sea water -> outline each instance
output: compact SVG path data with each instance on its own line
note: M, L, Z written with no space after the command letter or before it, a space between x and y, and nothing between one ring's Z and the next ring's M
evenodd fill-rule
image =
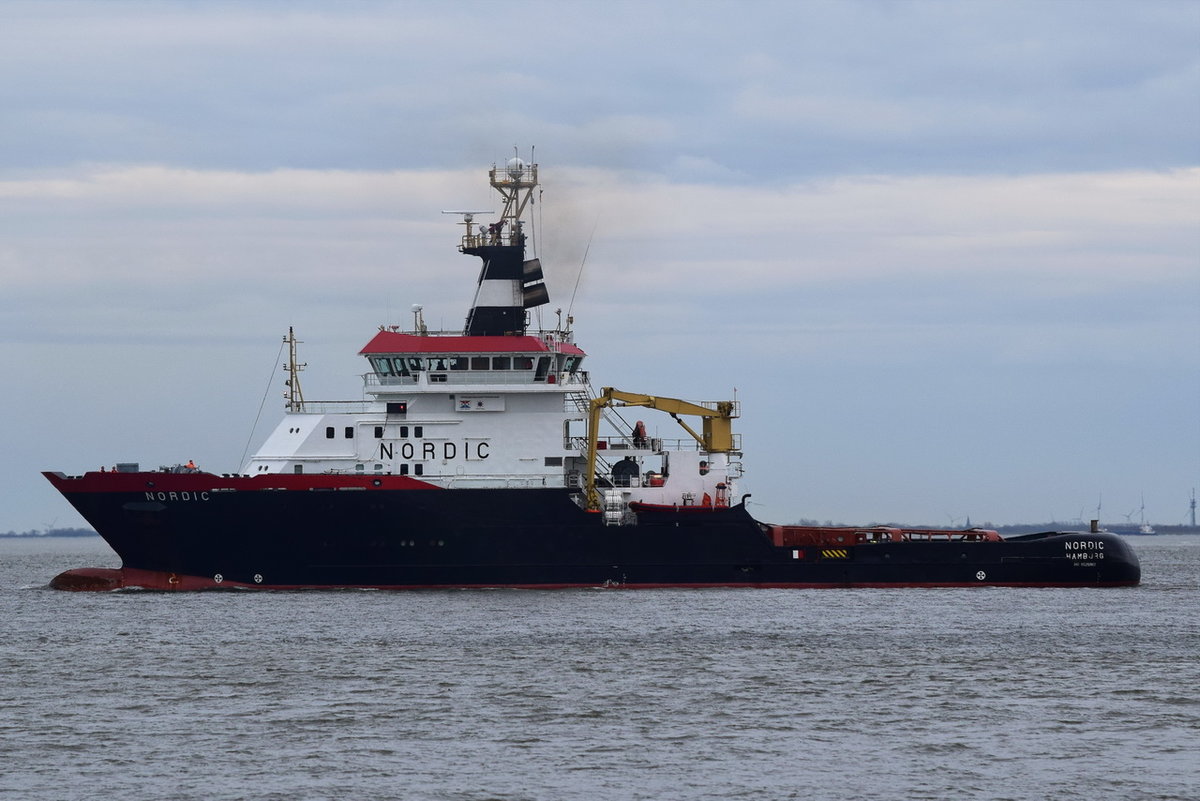
M1197 799L1200 791L1200 536L1134 537L1143 565L1143 585L1126 589L381 591L167 593L68 593L45 588L51 576L69 567L119 565L100 539L0 540L0 798L10 801L113 798L252 799L914 799Z

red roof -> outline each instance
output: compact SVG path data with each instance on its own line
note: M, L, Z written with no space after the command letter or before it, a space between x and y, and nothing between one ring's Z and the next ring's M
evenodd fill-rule
M553 350L540 337L532 336L426 336L388 331L381 331L360 351L360 355L410 353L432 353L445 354L476 353L544 353ZM583 351L575 345L567 343L558 343L557 352L575 355L585 355Z

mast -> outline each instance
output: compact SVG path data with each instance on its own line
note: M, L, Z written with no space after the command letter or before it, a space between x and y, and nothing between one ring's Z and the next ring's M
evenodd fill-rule
M289 326L289 333L284 339L289 349L289 360L286 366L288 377L285 383L287 390L285 394L287 401L286 407L289 412L300 412L303 408L304 400L299 378L299 374L308 364L298 362L297 347L298 341L295 337L293 327Z
M538 167L514 156L501 170L493 166L489 174L490 184L505 200L499 221L472 229L472 212L462 212L466 231L459 249L463 253L480 257L483 262L472 307L467 317L464 333L469 336L523 335L526 331L526 310L549 302L549 297L538 258L525 260L526 236L523 217L533 206L533 191L538 185Z

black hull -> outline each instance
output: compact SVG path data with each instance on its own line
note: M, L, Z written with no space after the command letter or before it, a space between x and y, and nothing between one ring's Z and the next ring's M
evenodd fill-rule
M1141 576L1137 556L1121 538L1110 534L1048 533L995 542L966 541L880 542L837 548L779 546L743 506L708 511L662 510L640 512L637 525L605 526L601 515L582 510L564 489L446 489L357 486L224 490L195 476L177 477L194 488L165 491L159 474L119 477L128 490L101 490L95 473L79 480L47 475L122 558L125 571L113 581L167 589L382 587L660 587L739 586L772 587L937 586L1116 586L1137 584ZM139 490L151 481L159 485L152 491Z

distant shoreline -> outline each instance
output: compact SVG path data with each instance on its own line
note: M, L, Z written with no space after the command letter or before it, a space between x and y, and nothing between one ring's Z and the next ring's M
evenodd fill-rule
M36 531L18 532L11 531L7 532L0 532L0 539L31 539L66 538L99 537L98 533L89 529L71 528L73 529L53 529L43 532Z

